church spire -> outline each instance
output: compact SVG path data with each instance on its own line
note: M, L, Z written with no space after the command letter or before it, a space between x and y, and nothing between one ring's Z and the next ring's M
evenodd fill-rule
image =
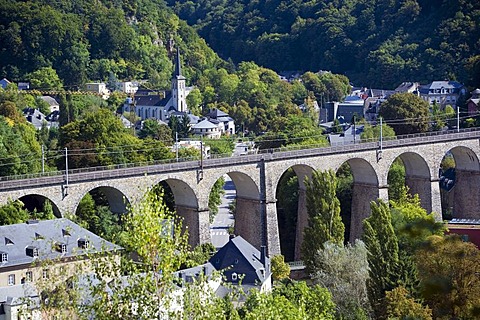
M177 49L175 61L175 69L174 78L179 79L184 78L182 75L181 68L180 55L180 51L178 47L177 48Z

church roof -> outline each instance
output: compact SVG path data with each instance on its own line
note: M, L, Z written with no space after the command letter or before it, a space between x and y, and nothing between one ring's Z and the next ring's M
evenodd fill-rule
M165 96L157 95L156 95L135 96L135 105L138 106L152 106L161 107L166 105L170 99L171 97L171 92L165 92Z

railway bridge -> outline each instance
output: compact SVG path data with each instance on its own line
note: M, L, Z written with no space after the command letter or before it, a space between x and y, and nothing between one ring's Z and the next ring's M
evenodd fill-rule
M281 253L276 203L276 192L281 176L291 167L299 178L299 193L295 256L299 258L299 250L307 220L304 178L310 176L313 170L337 169L344 163L349 163L353 175L352 208L350 241L361 236L362 220L370 214L370 201L378 199L388 200L388 171L394 160L400 156L406 168L406 182L412 193L418 193L423 207L434 214L437 219L441 220L441 205L439 181L440 164L445 154L451 153L455 159L456 173L453 214L455 218L480 218L480 131L462 131L408 136L386 141L361 143L349 145L284 151L277 149L253 155L147 165L126 165L113 168L102 167L79 169L28 176L0 178L0 203L31 196L50 200L57 216L75 213L81 199L92 190L98 188L106 195L112 212L122 213L126 211L127 203L133 204L141 199L148 190L164 180L173 192L177 214L184 218L184 224L188 226L190 244L195 245L210 242L208 200L210 191L214 183L225 174L229 175L236 187L236 201L235 232L257 247L266 245L270 255Z

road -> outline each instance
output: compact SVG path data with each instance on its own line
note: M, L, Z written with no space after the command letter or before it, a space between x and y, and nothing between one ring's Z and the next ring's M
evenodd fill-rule
M214 221L211 225L210 229L212 241L212 243L217 249L222 247L229 241L228 229L234 222L234 218L232 214L229 213L229 204L235 199L236 195L236 191L235 186L232 180L227 176L223 176L226 182L224 186L225 193L222 198L222 202L219 207L219 211L215 217Z

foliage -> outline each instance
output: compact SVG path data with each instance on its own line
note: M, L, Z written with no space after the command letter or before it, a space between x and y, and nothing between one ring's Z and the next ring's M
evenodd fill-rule
M323 248L323 245L327 240L337 244L343 244L345 228L340 216L340 204L336 194L337 179L335 173L331 170L322 172L313 171L311 179L305 178L306 192L306 203L308 215L308 225L304 230L304 240L302 244L302 256L308 272L312 272L319 268L315 264L315 256L318 250Z
M346 162L339 167L336 173L337 181L336 195L340 202L341 212L341 217L343 222L345 226L345 241L348 241L350 237L351 220L353 183L353 176L350 165Z
M432 320L432 311L429 307L425 307L420 303L416 302L413 298L409 297L408 291L403 287L398 287L394 289L386 292L387 313L388 319L407 319Z
M231 155L235 147L234 140L230 138L226 138L224 137L220 139L205 139L204 142L205 145L210 147L210 151L211 155Z
M480 9L480 5L474 1L443 2L435 4L426 0L404 1L382 1L368 2L361 0L339 1L276 1L238 2L231 0L220 1L204 0L194 2L187 0L167 0L179 16L197 29L199 33L220 56L229 57L236 63L243 61L254 61L260 65L276 70L329 70L348 75L354 83L363 83L375 88L381 87L394 88L406 79L417 79L423 83L440 79L458 79L473 87L480 87L479 73L480 67L478 49L479 26L474 22Z
M142 128L138 134L139 138L144 139L148 137L162 142L166 145L173 145L172 133L171 129L167 126L163 124L159 124L155 119L146 119L143 123Z
M428 131L429 125L429 104L421 98L411 93L397 93L388 97L386 101L382 103L379 113L384 119L394 130L397 135L416 133Z
M5 204L0 206L0 225L9 225L13 224L22 223L28 220L30 216L29 212L23 208L24 204L19 200L14 201L10 200Z
M43 67L33 72L26 77L30 80L30 85L32 89L47 90L60 90L64 87L57 73L53 68L49 67Z
M367 250L364 243L359 240L353 245L349 244L345 246L329 242L326 242L323 249L318 250L315 256L315 265L319 267L310 275L314 282L326 288L331 292L333 301L336 305L337 314L340 319L358 319L358 315L363 313L365 318L369 313L370 307L367 295L367 290L366 283L369 276L369 269L367 259Z
M195 247L193 250L188 252L185 264L185 267L188 268L193 267L206 263L210 258L216 252L216 248L210 243L205 243Z
M294 261L295 248L296 230L298 209L299 187L298 178L293 169L289 169L281 177L277 187L277 192L276 196L277 200L277 212L281 251L287 261Z
M430 237L427 245L426 245L416 252L416 262L419 270L420 284L420 289L422 296L433 311L433 317L436 319L472 319L480 317L480 278L478 275L478 267L480 264L480 251L473 243L463 242L460 236L454 235L444 237L438 236Z
M375 126L373 126L365 122L364 124L363 122L364 128L364 129L361 135L361 139L363 140L372 141L377 141L380 137L380 127L379 125ZM382 135L383 139L393 138L396 136L394 131L392 127L387 124L383 123L381 129L382 127Z
M367 281L367 291L369 300L376 318L381 319L386 319L385 300L385 292L392 290L399 285L401 278L401 274L399 266L399 251L398 240L392 225L392 220L391 213L387 204L380 200L379 203L371 202L371 215L363 221L364 233L363 238L368 252L367 257L369 268L369 278Z
M34 127L23 122L18 122L10 123L7 118L0 116L0 176L16 175L30 173L41 172L41 148L36 138L36 131Z
M390 200L398 201L401 197L405 189L405 167L402 160L398 157L392 164L389 170L387 179L389 187L388 190L388 195Z
M290 269L289 264L285 263L283 255L276 255L270 258L272 275L273 280L281 280L287 278L289 278L290 274Z
M222 202L222 198L225 193L224 189L223 188L225 184L225 180L222 176L213 185L209 195L209 200L208 204L209 210L209 219L211 224L214 220L215 216L218 212L218 207Z

